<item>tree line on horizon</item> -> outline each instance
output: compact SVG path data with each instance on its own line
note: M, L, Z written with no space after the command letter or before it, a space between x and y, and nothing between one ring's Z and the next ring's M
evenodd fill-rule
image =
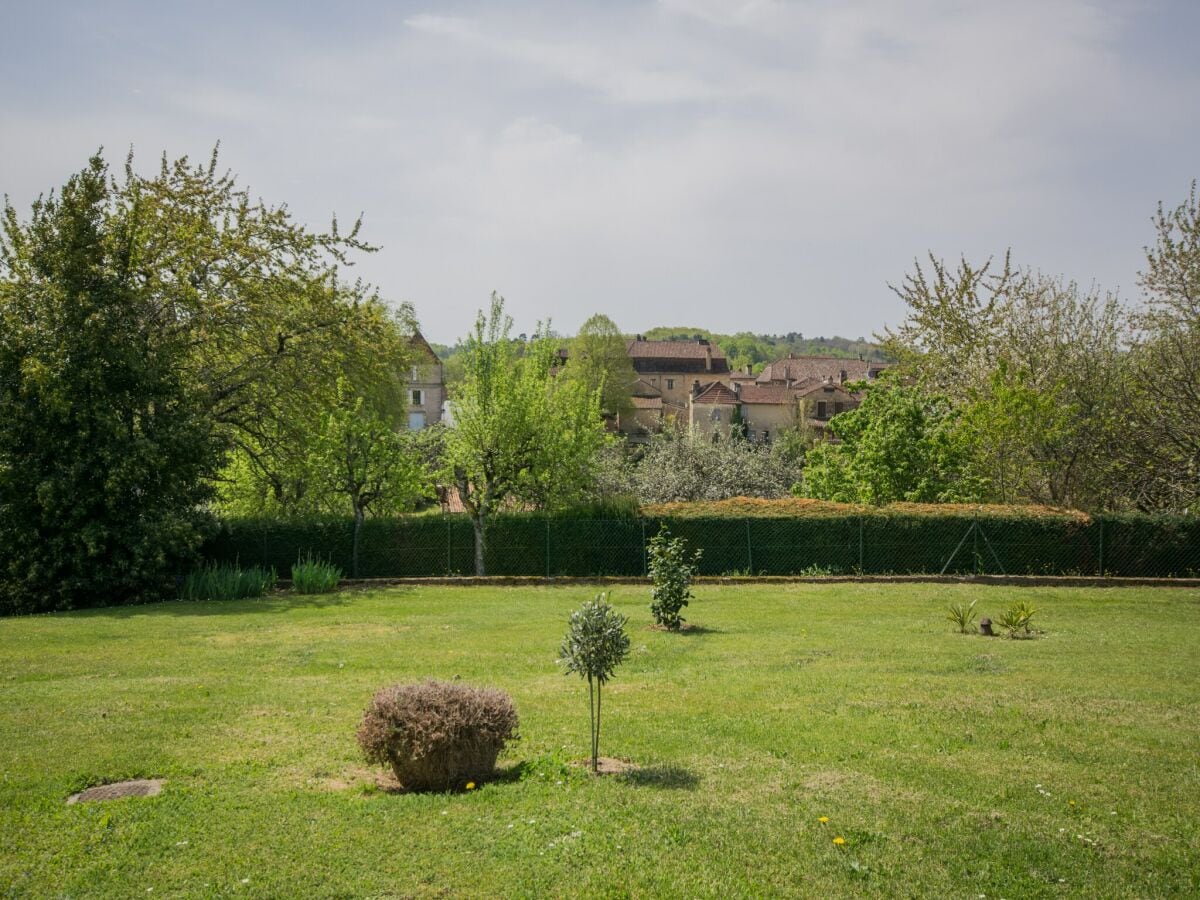
M0 225L0 547L0 611L28 611L155 599L170 594L220 516L350 516L357 530L367 517L400 514L431 502L436 485L457 492L474 524L480 570L490 517L511 509L560 510L581 503L802 495L863 503L967 501L1040 502L1086 509L1195 513L1200 469L1200 210L1195 190L1177 207L1159 207L1136 308L1108 294L999 262L918 263L896 288L908 316L871 351L897 361L884 378L862 386L863 403L829 423L837 442L819 440L802 416L769 447L735 436L714 442L669 429L643 447L628 447L606 433L602 414L621 410L633 376L621 329L598 313L570 341L570 363L560 366L561 339L545 322L532 336L516 335L496 295L459 346L454 427L406 431L406 383L417 320L411 305L386 303L374 288L347 276L357 254L375 252L358 227L311 230L241 187L214 154L206 164L164 158L155 173L139 175L130 158L116 175L100 155L21 216L6 202ZM774 337L751 349L705 331L665 329L660 335L715 338L734 360L787 355ZM782 339L803 351L799 334Z

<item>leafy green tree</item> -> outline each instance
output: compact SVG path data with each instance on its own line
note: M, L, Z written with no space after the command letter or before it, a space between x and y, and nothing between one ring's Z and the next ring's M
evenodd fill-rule
M394 424L371 409L364 398L353 394L344 380L339 386L337 401L327 413L324 426L314 446L309 469L316 484L325 492L346 502L353 516L352 575L358 577L362 525L369 512L395 513L410 509L420 499L429 494L429 479L424 468Z
M375 304L361 304L350 313L359 326L348 331L336 352L340 366L311 372L303 393L276 414L234 430L233 450L218 479L219 508L227 514L247 516L302 517L322 512L348 512L343 494L329 494L329 480L313 471L312 463L319 451L328 422L327 412L350 397L363 399L362 412L390 425L395 430L405 429L407 409L404 374L409 369L410 351L407 339L413 324L407 312L395 316Z
M653 582L651 611L657 624L671 631L679 630L684 621L681 614L692 596L690 589L692 580L697 572L702 550L698 550L689 557L686 542L683 538L671 536L665 525L648 543L648 557L649 573Z
M630 641L625 629L627 618L616 611L607 601L607 594L601 593L594 600L585 602L570 618L568 631L560 647L560 662L565 668L567 674L577 674L586 679L589 687L589 709L591 729L591 759L593 772L598 771L598 751L600 734L601 692L603 685L612 678L617 667L628 656Z
M930 395L913 386L898 384L886 377L879 382L864 386L865 395L861 405L830 420L829 429L840 443L823 442L810 449L799 492L805 496L836 501L880 505L900 501L925 502L969 502L987 498L988 481L973 469L970 448L959 425L959 414L944 396Z
M644 449L618 445L605 451L596 470L594 488L602 496L629 496L645 503L724 499L739 496L774 498L789 496L792 487L801 477L801 457L794 456L792 445L779 443L769 446L744 440L712 440L690 431L680 433L667 430L653 436Z
M1200 503L1200 349L1200 197L1194 180L1187 200L1168 210L1160 203L1154 219L1155 243L1146 249L1147 264L1139 279L1145 304L1135 323L1138 329L1131 359L1132 376L1124 400L1132 419L1125 471L1129 478L1128 487L1139 508L1195 511Z
M601 410L604 414L624 416L631 415L633 410L631 388L637 377L627 350L627 340L613 321L605 315L595 314L584 323L570 345L569 362L564 371L567 377L581 383L587 393L601 392Z
M486 531L490 516L507 505L547 509L563 506L584 496L592 481L591 463L606 440L598 392L589 392L580 382L554 377L556 342L542 330L527 344L510 339L511 319L504 314L503 299L494 293L488 317L481 312L463 351L464 375L452 407L454 426L446 431L444 465L474 526L475 574L485 575Z
M6 203L0 247L0 547L0 610L24 612L161 599L171 588L181 566L191 559L203 536L198 508L207 495L204 479L218 464L219 451L207 405L197 396L187 365L192 337L182 328L165 327L158 295L145 287L145 231L155 228L153 204L116 202L105 164L98 155L56 195L35 202L27 224Z
M963 260L955 270L932 256L929 271L919 264L896 291L909 306L908 316L899 329L887 334L886 347L901 363L896 373L928 395L931 404L939 397L959 414L978 471L988 471L995 497L1006 502L1034 502L1093 509L1120 507L1127 503L1122 446L1128 443L1128 412L1122 399L1130 373L1125 349L1129 339L1128 316L1115 297L1069 282L1014 268L1007 255L1002 267L974 266Z

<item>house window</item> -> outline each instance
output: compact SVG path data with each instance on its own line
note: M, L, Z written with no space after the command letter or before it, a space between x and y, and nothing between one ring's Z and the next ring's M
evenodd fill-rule
M411 390L411 405L419 406L424 404L424 391L419 389Z
M666 379L666 387L669 391L674 389L674 379Z
M817 401L817 413L816 417L819 419L826 419L828 414L827 411L828 405L826 401Z
M763 443L770 443L770 434L768 430L763 430L761 433L761 438Z
M847 379L847 371L843 368L840 372L840 381L844 383Z
M410 373L410 381L414 382L419 380L419 374L417 366L412 366Z

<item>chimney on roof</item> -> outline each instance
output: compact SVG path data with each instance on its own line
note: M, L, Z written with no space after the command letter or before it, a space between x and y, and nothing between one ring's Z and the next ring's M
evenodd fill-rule
M637 334L636 337L636 341L641 342L645 340L644 336L641 334Z
M744 373L748 376L753 374L751 362L744 365Z
M694 380L692 388L692 396L697 396L700 391L700 384L699 380Z
M712 349L710 344L706 341L703 342L705 353L705 370L711 372L712 370Z

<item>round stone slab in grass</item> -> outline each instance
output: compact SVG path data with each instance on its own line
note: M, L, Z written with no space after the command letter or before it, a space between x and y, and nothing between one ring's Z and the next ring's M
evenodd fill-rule
M131 797L147 797L157 795L161 792L165 779L138 779L96 786L70 796L67 800L68 805L82 802L103 801Z

